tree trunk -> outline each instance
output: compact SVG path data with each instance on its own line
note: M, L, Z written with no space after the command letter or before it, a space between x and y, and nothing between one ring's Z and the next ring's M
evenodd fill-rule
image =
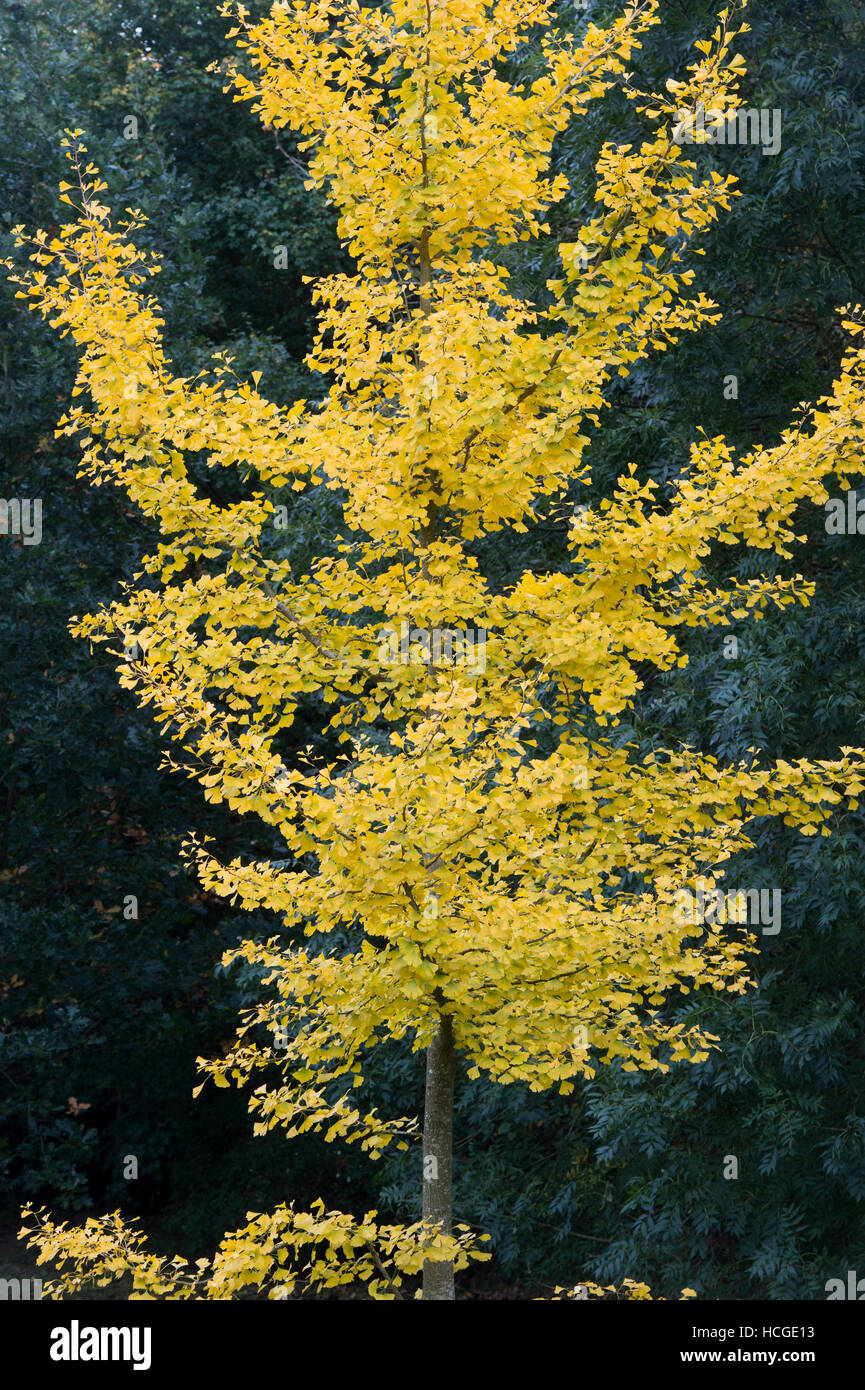
M452 1226L452 1156L455 1056L452 1025L449 1017L442 1014L437 1032L427 1050L423 1142L423 1218L439 1224L443 1233L450 1235ZM427 1262L423 1266L423 1300L455 1300L453 1262Z

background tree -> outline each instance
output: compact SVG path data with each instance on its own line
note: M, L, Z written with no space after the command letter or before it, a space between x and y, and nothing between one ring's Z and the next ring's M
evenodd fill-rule
M732 864L728 882L783 885L784 919L780 934L760 937L756 994L707 1000L708 1015L726 1043L699 1068L673 1068L668 1076L624 1075L618 1066L603 1069L587 1088L584 1109L556 1102L541 1120L546 1164L525 1204L548 1209L546 1239L558 1240L552 1271L564 1272L575 1239L595 1276L607 1282L637 1267L654 1286L676 1289L683 1278L710 1298L824 1298L826 1280L864 1263L861 998L863 938L853 888L863 875L861 810L839 816L831 838L805 841L777 822L756 827L755 849ZM862 6L841 4L807 9L788 3L750 5L743 104L782 111L781 154L765 158L758 148L702 147L699 167L738 174L742 196L707 238L695 281L724 308L723 318L615 384L607 427L592 447L594 497L606 494L622 451L636 459L640 478L674 475L694 419L746 449L758 437L777 437L800 398L815 402L834 376L840 329L832 306L862 296L854 268L862 256ZM797 562L817 585L811 607L775 610L751 631L735 626L740 656L730 661L716 632L695 630L687 639L688 673L645 673L632 727L642 746L682 739L727 758L742 757L755 742L774 757L824 756L840 745L861 742L862 689L857 620L865 578L860 538L827 536L824 507L804 504L796 511L795 530L808 538ZM649 36L641 64L644 84L655 84L704 24L708 6L664 5L664 27ZM593 135L579 123L570 128L561 155L578 199L590 185ZM733 549L722 557L744 578L753 573L753 557ZM533 1240L527 1223L512 1239L524 1259ZM725 1154L739 1157L739 1179L724 1179ZM623 109L619 139L634 139L634 127ZM492 1210L484 1228L499 1234L498 1211ZM501 1147L498 1179L506 1189L508 1174ZM737 397L723 390L730 372L737 377ZM841 480L832 480L832 495L844 496Z
M718 1058L697 1069L675 1066L669 1078L604 1068L587 1093L527 1095L521 1085L502 1092L481 1078L458 1087L458 1110L476 1124L482 1116L482 1150L463 1149L459 1175L474 1208L494 1233L502 1269L575 1267L572 1243L590 1221L610 1250L597 1258L597 1271L651 1269L661 1281L697 1264L706 1291L741 1294L744 1275L755 1290L786 1297L815 1280L821 1291L826 1259L848 1257L848 1231L855 1226L857 1157L855 1139L858 1034L843 1012L836 1016L838 991L848 987L847 962L862 944L853 907L839 900L838 883L855 880L857 812L847 815L841 836L808 847L809 862L822 864L809 899L816 907L788 934L761 950L802 970L802 959L818 963L833 1037L831 1052L822 1044L818 1002L784 984L785 975L766 978L761 994L771 1010L761 1027L779 1036L776 1009L791 1040L773 1052L764 1041L757 1054L749 999L725 1002L715 1027L727 1036L740 1009L743 1067ZM592 445L594 498L607 492L621 453L637 458L640 474L664 478L676 469L695 417L746 445L760 424L752 409L769 408L779 428L803 394L815 396L831 378L838 347L830 306L851 295L844 264L823 240L817 221L853 264L862 211L857 214L857 121L861 110L856 59L856 5L804 17L797 6L761 4L754 12L755 33L745 40L751 69L748 100L785 108L785 146L779 161L761 159L759 152L700 150L700 166L735 162L747 195L709 241L701 280L729 310L722 324L704 330L605 390L613 411ZM781 757L812 747L807 712L813 710L825 730L821 754L856 738L856 653L834 639L847 630L861 588L855 537L827 547L817 531L806 554L809 570L824 580L808 614L794 607L770 612L754 634L745 666L725 663L719 679L718 634L694 632L687 639L692 662L704 676L692 684L674 676L671 709L661 675L635 701L646 748L675 736L670 719L690 719L688 740L738 757L755 740L750 727L751 709L769 719L770 738L756 737ZM485 572L506 586L509 572L559 567L561 529L531 524L524 536L476 546ZM655 72L665 76L705 22L694 6L666 5L664 29L652 33L637 62L642 86L653 86ZM776 1176L735 1190L718 1182L719 1160L693 1139L721 1126L737 1138L719 1142L718 1153L762 1133L761 1167ZM560 205L562 219L589 185L599 127L591 111L568 128L559 152L574 192ZM717 368L731 362L728 349L711 346L738 333L736 358L746 406L722 401ZM413 1070L409 1055L378 1076L379 1093L412 1105ZM530 244L508 255L515 276L538 280L543 292L544 269ZM386 1195L394 1202L415 1180L398 1160L386 1166ZM756 263L769 261L783 269L790 311L777 316L775 280ZM797 322L820 307L805 327L821 349L802 358L793 337ZM616 1139L591 1160L593 1114ZM763 848L776 832L757 830L758 853L768 882L779 880ZM628 1200L641 1219L624 1235L617 1211ZM779 1223L790 1195L807 1197L804 1213ZM531 1193L524 1193L525 1160L529 1142L537 1175ZM715 702L710 726L700 690L708 680ZM784 362L770 391L764 363ZM638 126L625 114L622 138L633 138ZM740 331L735 314L749 307L747 335ZM762 649L776 654L772 664L753 665ZM846 176L850 197L835 197L836 183ZM820 1059L815 1076L802 1064L809 1055ZM787 727L787 743L779 745L771 730ZM808 558L815 544L824 552L812 569ZM149 1133L161 1123L157 1109L148 1120ZM213 130L219 129L219 104L212 104Z
M205 893L177 862L180 843L192 821L236 850L250 841L218 807L202 808L180 775L157 771L159 740L150 720L116 684L112 660L93 658L68 633L69 610L95 608L135 571L155 535L148 520L76 479L77 450L52 430L74 382L75 352L14 303L14 288L0 279L0 497L43 498L45 521L41 545L24 547L13 535L0 537L0 743L0 1171L6 1204L37 1193L62 1210L117 1203L164 1225L166 1240L211 1246L232 1207L238 1220L252 1201L277 1200L290 1162L295 1191L371 1194L363 1165L342 1165L323 1190L312 1145L252 1144L243 1104L226 1092L191 1103L196 1055L229 1037L249 985L213 969L220 952L239 937L238 913ZM211 5L187 1L148 5L50 1L0 9L3 64L0 241L11 250L10 227L18 222L54 226L63 129L80 119L121 204L145 203L151 213L163 259L161 298L174 357L191 371L219 345L260 370L271 394L286 401L318 389L299 361L314 317L301 276L341 263L330 214L315 194L304 190L290 140L273 141L243 109L224 101L220 79L204 69L224 48L224 26ZM322 528L320 492L294 523L295 545L312 542ZM4 1268L9 1268L19 1217L15 1206L2 1222ZM123 1177L127 1153L138 1158L138 1179ZM299 746L317 733L313 722L298 734ZM262 917L257 926L264 935L275 923Z

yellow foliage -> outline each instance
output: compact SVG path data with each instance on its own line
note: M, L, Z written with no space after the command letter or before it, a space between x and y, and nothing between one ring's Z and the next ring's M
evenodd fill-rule
M118 485L159 528L161 541L121 600L74 623L79 636L116 646L122 679L179 745L207 797L272 824L302 869L261 861L220 863L204 843L188 845L206 888L246 907L274 909L307 945L245 943L233 955L259 966L274 995L245 1018L230 1056L200 1064L219 1086L280 1066L283 1082L251 1090L256 1126L358 1141L373 1157L416 1133L411 1119L387 1121L351 1103L366 1051L392 1038L425 1048L446 1013L468 1074L564 1091L617 1057L631 1070L702 1060L718 1040L661 1012L673 992L745 989L752 939L744 928L678 921L675 893L699 876L713 883L733 854L750 847L749 821L773 814L811 835L863 788L861 749L824 762L766 765L758 753L731 767L688 747L644 758L605 735L633 705L643 661L666 671L685 664L680 634L809 599L802 577L709 585L703 567L716 542L752 545L790 557L796 505L825 499L824 480L857 459L865 416L863 323L846 310L850 343L831 394L775 445L737 459L723 438L697 440L681 478L664 493L626 464L613 496L570 525L570 563L561 574L525 574L505 592L492 592L470 549L474 540L509 527L519 532L590 477L585 454L614 376L719 316L704 295L690 296L692 243L729 207L735 180L699 172L672 134L681 109L733 109L742 68L726 19L666 94L639 93L626 74L644 33L658 21L656 0L631 5L605 29L590 23L581 39L552 30L549 0L397 0L378 10L347 0L292 0L253 24L243 6L224 6L245 61L227 80L269 126L298 132L312 184L326 191L358 271L318 282L319 332L308 362L331 380L325 402L279 409L220 357L194 379L175 376L163 350L159 307L145 290L159 263L135 249L141 213L114 223L77 131L67 138L75 221L29 238L30 268L14 274L22 296L80 349L76 404L59 428L81 440L85 476ZM597 163L596 213L566 245L544 309L515 294L498 248L547 233L546 212L568 187L549 167L554 137L618 84L647 123L639 146L604 145ZM233 1237L204 1279L144 1256L112 1217L83 1234L41 1225L41 1248L85 1261L98 1245L97 1271L135 1267L139 1296L188 1297L258 1275L276 1229L295 1249L307 1218L284 1211ZM274 543L273 507L321 484L345 497L337 551L298 574ZM275 749L310 694L327 700L345 754L285 770ZM483 661L422 648L406 661L382 639L406 622L414 630L483 633ZM252 485L245 501L222 507L200 494L185 459L204 452L212 467L239 466ZM504 82L500 64L533 29L540 30L546 73L530 84ZM356 1276L376 1282L351 1217L319 1213ZM426 1247L414 1226L382 1238L399 1271L410 1272ZM329 1256L310 1278L343 1280ZM331 955L327 935L339 929L351 947ZM291 1020L282 1047L261 1042Z
M296 1291L307 1293L361 1282L372 1299L389 1300L400 1297L406 1279L418 1275L426 1259L452 1260L457 1270L490 1257L463 1224L447 1237L422 1222L406 1225L379 1224L373 1210L360 1221L339 1212L328 1211L320 1200L307 1212L295 1212L292 1206L280 1206L270 1214L247 1213L248 1225L225 1236L212 1259L202 1258L192 1263L180 1257L162 1257L145 1251L145 1237L117 1211L105 1217L88 1218L79 1229L52 1222L42 1209L24 1208L21 1238L38 1251L37 1264L55 1262L60 1279L45 1284L42 1295L52 1298L85 1293L90 1286L105 1287L131 1273L134 1285L129 1300L230 1300L253 1288L271 1299L284 1299Z

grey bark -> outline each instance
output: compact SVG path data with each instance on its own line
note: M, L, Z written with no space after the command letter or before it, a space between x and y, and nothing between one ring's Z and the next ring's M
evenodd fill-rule
M423 1142L423 1216L425 1220L437 1223L444 1234L452 1234L453 1111L454 1083L456 1060L451 1019L442 1014L437 1032L427 1050ZM455 1300L453 1262L427 1262L423 1266L423 1300Z

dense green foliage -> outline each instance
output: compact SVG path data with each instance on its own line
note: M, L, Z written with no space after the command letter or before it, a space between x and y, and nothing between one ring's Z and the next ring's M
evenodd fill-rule
M141 521L113 497L75 482L75 457L51 436L72 380L69 355L0 288L0 357L3 373L0 496L44 498L43 544L30 548L0 536L0 894L0 1175L10 1203L28 1196L71 1210L110 1203L163 1215L168 1241L203 1242L259 1201L314 1195L414 1215L417 1155L370 1164L321 1144L256 1139L233 1091L190 1101L195 1056L218 1048L255 983L219 971L220 951L250 925L199 889L179 865L179 844L192 826L234 851L280 850L217 812L160 764L159 739L144 714L117 690L110 664L68 638L66 621L113 594L147 545ZM550 1284L579 1270L606 1280L637 1275L668 1296L688 1284L706 1298L822 1298L826 1279L865 1265L865 1045L862 1032L865 944L856 898L865 874L865 846L858 815L835 818L831 839L808 842L775 826L757 833L758 851L736 864L729 883L783 889L782 931L762 938L758 992L701 1005L723 1045L705 1064L654 1077L609 1069L568 1099L465 1082L458 1095L456 1215L492 1233L497 1257L484 1281ZM305 190L295 147L260 130L204 68L225 50L222 22L207 0L46 0L3 8L0 44L6 78L0 98L0 241L14 223L49 226L58 219L59 138L65 125L82 126L116 205L141 206L166 266L160 286L171 349L183 370L193 370L216 348L236 356L238 372L263 367L263 389L281 401L319 390L300 363L310 331L308 276L341 264L328 209ZM706 245L697 284L720 303L725 319L618 384L592 458L600 492L629 458L663 482L681 467L696 426L739 443L773 442L801 400L816 400L833 378L842 343L834 307L865 300L865 6L852 0L750 0L745 91L750 105L783 112L782 152L766 157L758 147L702 148L700 158L740 177L743 195ZM865 538L827 536L822 511L802 508L800 531L809 537L793 565L818 585L811 608L779 611L738 631L738 655L729 659L713 631L692 637L690 666L667 677L647 669L638 718L621 736L659 745L696 744L726 760L758 744L770 757L833 756L841 745L863 745ZM553 220L559 239L591 203L593 162L601 140L637 137L624 101L569 129L557 153L573 189ZM683 67L716 6L703 0L669 0L636 69L647 89ZM525 565L553 569L561 557L562 521L554 515L519 545L485 542L484 565L504 584ZM421 1060L408 1054L373 1074L380 1108L402 1114L413 1105ZM293 513L284 542L298 552L328 528L315 499ZM552 266L546 251L517 247L511 269L539 297ZM725 548L718 571L754 574L753 559ZM294 748L316 737L319 713L312 707ZM123 1180L123 1155L140 1157L139 1182ZM561 1L562 23L582 23L581 7ZM139 920L123 919L125 895L138 896ZM723 1178L725 1155L739 1158L739 1178Z

